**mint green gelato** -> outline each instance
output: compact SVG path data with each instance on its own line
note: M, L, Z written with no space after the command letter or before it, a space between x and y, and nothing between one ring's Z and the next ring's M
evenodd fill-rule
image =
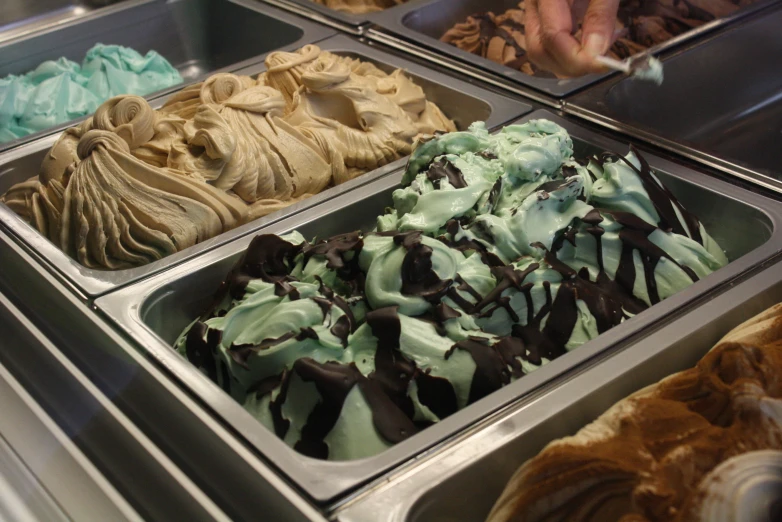
M393 193L393 208L378 218L375 232L354 232L311 243L298 234L258 236L227 279L213 305L183 333L176 347L289 446L310 457L339 460L369 457L460 410L589 341L725 265L728 259L700 222L685 209L640 156L632 151L625 157L609 154L575 160L572 140L564 129L549 121L535 120L490 135L481 123L472 124L469 131L443 135L421 143L411 157L402 187Z
M164 58L155 51L150 51L144 56L131 49L115 45L96 44L87 53L81 65L64 58L42 63L34 70L20 76L10 75L0 79L0 142L7 142L93 113L101 103L110 98L122 94L145 95L181 83L182 78L176 69Z

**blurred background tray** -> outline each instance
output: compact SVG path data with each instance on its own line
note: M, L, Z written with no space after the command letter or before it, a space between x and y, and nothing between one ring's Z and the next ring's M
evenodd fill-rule
M455 24L466 20L469 15L491 11L498 15L518 5L518 0L427 0L407 3L401 6L375 14L372 20L375 26L367 32L368 37L426 58L438 64L509 89L540 102L556 105L559 99L597 82L613 73L589 75L584 77L564 80L534 77L440 41L440 37ZM729 17L715 20L651 48L649 52L656 53L669 49L714 30L726 26L732 22L776 2L776 0L761 0L738 11Z

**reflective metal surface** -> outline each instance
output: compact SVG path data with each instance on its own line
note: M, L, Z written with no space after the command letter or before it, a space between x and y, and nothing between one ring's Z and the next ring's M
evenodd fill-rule
M663 318L708 295L778 252L782 234L782 204L733 186L650 154L644 155L662 180L690 211L699 216L716 241L725 248L731 263L726 267L579 348L375 457L353 462L329 462L313 460L298 454L262 426L237 403L170 347L176 337L204 308L232 266L248 246L252 237L246 236L152 278L97 299L96 307L115 323L148 354L170 370L180 382L198 396L242 437L264 455L314 499L326 504L355 491L372 480L384 481L382 474L393 469L406 469L450 437L462 437L463 430L491 413L549 383L620 342L651 328ZM361 228L365 230L372 228L375 220L391 202L391 192L400 186L400 172L386 177L265 228L264 233L283 233L297 228L306 237L324 237ZM547 118L564 126L574 139L578 157L609 150L626 152L626 146L544 111L537 111L521 119Z
M664 61L665 81L661 87L642 82L617 78L568 99L565 110L599 123L622 130L671 150L708 163L745 179L782 191L782 149L776 145L782 132L782 79L778 72L782 54L782 43L779 38L779 28L782 23L782 9L762 14L715 36L702 44L667 57Z
M236 238L253 232L265 226L379 178L403 166L406 160L402 159L272 214L153 263L137 268L114 271L104 271L85 268L66 255L53 244L13 213L4 205L0 204L0 226L4 226L33 250L38 258L53 269L78 292L86 296L96 296L175 265ZM455 121L458 127L464 129L473 121L486 120L490 129L532 110L530 106L442 74L342 36L337 36L318 43L323 49L371 62L388 71L401 67L421 86L429 99L442 107L445 114ZM0 194L15 184L37 174L42 159L58 136L52 136L16 149L0 157ZM242 74L255 75L265 70L264 64L260 63L235 72ZM154 100L153 106L161 106L166 98Z
M503 66L477 55L472 54L440 41L440 37L455 24L463 21L471 14L493 11L498 14L518 5L518 0L427 0L422 2L412 2L373 15L373 23L378 27L367 32L368 37L402 48L413 48L440 64L479 78L491 78L492 82L496 82L524 95L529 92L522 87L534 89L554 100L571 94L608 76L609 74L585 76L581 78L561 80L533 77L511 68ZM650 48L649 52L656 54L714 30L776 1L767 0L757 2L738 11L732 16L710 22L659 45Z
M384 522L408 522L483 521L515 470L554 439L572 435L624 397L673 373L692 367L720 338L737 325L779 302L782 297L782 262L754 270L751 276L735 282L720 296L702 302L690 312L672 316L660 323L643 338L626 348L619 347L591 360L576 371L570 373L560 386L543 390L495 416L451 444L446 450L426 460L407 473L401 473L381 484L364 497L355 499L338 512L339 522L361 522L375 519L377 513L382 513Z
M185 83L147 95L149 100L182 88L184 84L200 80L209 73L232 71L261 62L268 52L278 49L290 50L334 35L333 31L252 0L128 0L113 7L99 10L82 18L0 44L0 77L12 74L23 74L34 69L42 62L63 57L80 63L89 49L97 43L124 45L144 54L150 50L156 50L180 71ZM80 120L72 121L10 142L0 143L0 153L73 125Z

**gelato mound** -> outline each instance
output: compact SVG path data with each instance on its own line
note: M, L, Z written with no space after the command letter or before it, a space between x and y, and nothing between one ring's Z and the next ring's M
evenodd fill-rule
M64 58L40 64L36 69L20 76L10 75L0 79L0 143L14 140L93 113L101 103L112 97L123 94L144 95L158 91L183 82L179 72L164 58L155 51L149 51L144 57L132 49L116 45L97 44L87 52L81 65Z
M753 0L683 1L676 0L621 0L616 23L617 39L606 55L616 59L624 59L671 39L711 21L730 15L743 6L751 4ZM528 58L525 27L525 1L520 1L518 5L498 15L492 12L472 14L463 22L458 23L441 36L442 41L505 66L519 70L530 75L553 78L552 74L535 66ZM575 36L579 41L581 20L578 20Z
M743 485L729 481L736 471L719 464L726 461L741 462L740 457L759 450L782 450L782 305L777 305L729 333L693 368L673 375L624 399L575 435L552 442L540 454L523 465L512 478L488 519L492 521L520 520L617 521L676 521L713 520L701 515L714 509L704 509L704 501L725 503Z
M393 208L379 218L374 232L354 232L308 243L300 234L258 236L222 285L211 306L180 336L176 348L286 443L307 456L342 461L371 456L437 422L546 364L725 265L726 257L701 224L659 181L637 151L623 157L611 154L575 161L572 141L564 129L547 120L533 120L492 135L478 122L467 131L445 134L423 141L411 155L401 188L393 192Z
M274 52L267 59L268 71L256 78L223 73L186 88L172 96L161 110L153 110L145 100L136 96L118 96L102 104L88 121L63 133L43 161L39 175L11 188L0 200L85 267L116 270L143 265L196 244L410 154L416 135L455 130L454 124L424 96L424 91L398 69L389 75L369 63L328 53L311 44L294 53Z
M381 11L388 8L405 3L408 0L311 0L314 2L334 10L354 14L362 14Z

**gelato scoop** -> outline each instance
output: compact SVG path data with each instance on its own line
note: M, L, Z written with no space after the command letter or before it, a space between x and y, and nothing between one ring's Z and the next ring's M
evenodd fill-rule
M650 521L775 520L779 517L780 451L782 447L782 412L780 376L782 372L782 305L777 305L733 330L691 369L673 375L618 402L604 414L574 435L550 443L540 454L523 465L511 479L489 517L489 521ZM764 505L777 510L770 518L756 518Z
M182 79L177 70L164 58L155 51L149 51L144 57L132 49L116 45L95 44L87 53L81 65L64 58L44 62L34 70L20 76L10 75L0 79L0 143L10 141L93 113L101 103L112 97L123 94L145 95L181 83Z
M100 105L91 119L63 133L43 161L39 175L12 187L0 200L82 265L91 268L115 270L143 265L179 251L410 154L414 138L420 133L455 130L454 124L425 97L423 90L400 71L387 74L369 63L328 53L311 44L294 53L278 52L267 56L268 71L256 78L222 73L175 93L161 110L153 110L145 100L136 96L117 96Z
M312 0L313 2L335 10L353 14L361 14L380 11L404 3L408 0Z
M257 236L221 287L212 304L178 339L176 348L289 445L307 456L341 461L371 456L520 378L727 264L727 258L699 221L675 199L636 151L624 157L610 153L576 162L569 134L548 120L534 120L490 135L483 124L422 141L409 159L402 187L393 193L393 208L378 218L376 230L309 242L299 234Z
M751 4L754 0L685 1L673 0L621 0L616 23L617 39L606 55L615 59L625 59L711 21L732 14L741 7ZM441 36L442 41L495 62L521 71L530 75L553 78L552 74L535 66L528 58L525 28L525 1L520 1L518 5L500 14L490 12L473 14L464 21L456 24ZM575 37L580 40L580 19Z

